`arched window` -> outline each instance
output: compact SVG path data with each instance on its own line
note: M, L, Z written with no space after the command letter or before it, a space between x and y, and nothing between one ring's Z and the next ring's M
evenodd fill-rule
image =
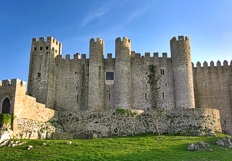
M5 114L9 114L10 112L10 102L9 98L5 98L4 102L3 100L2 109L2 113Z

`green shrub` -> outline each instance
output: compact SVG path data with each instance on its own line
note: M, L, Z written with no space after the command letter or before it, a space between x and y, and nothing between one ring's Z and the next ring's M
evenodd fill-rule
M11 114L0 114L0 127L3 127L1 126L5 125L8 126L6 125L11 125L13 117Z

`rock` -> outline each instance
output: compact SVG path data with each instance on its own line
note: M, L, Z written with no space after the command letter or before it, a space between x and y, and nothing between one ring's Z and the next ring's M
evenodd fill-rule
M196 149L195 150L195 145L194 144L190 144L187 148L188 151L195 151Z
M43 142L43 146L46 146L48 144L44 143Z
M209 151L213 151L213 149L209 149Z
M70 145L72 144L72 141L69 141L65 144Z
M3 141L11 139L11 138L13 135L13 131L10 129L1 129L0 132L0 143L4 142Z
M202 142L198 142L194 144L193 143L188 146L187 149L187 150L192 151L194 151L202 149L209 147L209 144L207 143Z
M29 145L28 144L27 150L29 150L33 148L33 146Z
M0 145L0 147L3 146L5 146L9 144L9 140L7 140L3 141Z
M232 144L231 137L227 136L228 137L225 137L221 139L220 139L215 143L220 146L229 147L229 148L232 147Z

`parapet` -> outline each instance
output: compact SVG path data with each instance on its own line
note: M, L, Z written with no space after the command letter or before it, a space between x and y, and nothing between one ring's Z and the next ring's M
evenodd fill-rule
M10 80L2 80L1 83L1 87L10 87L8 86L13 87L19 86L22 87L26 87L26 82L23 81L18 79L12 79Z
M124 38L122 40L121 37L117 37L119 38L116 38L116 42L126 42L131 43L130 39L126 37L122 37Z
M32 38L32 44L37 43L46 43L44 42L52 43L57 45L61 45L61 43L54 38L50 36L51 37L46 37Z
M102 38L97 38L96 40L93 38L91 38L90 41L90 43L95 43L96 45L96 43L100 44L104 44L104 42Z
M176 37L173 37L170 41L171 44L177 42L182 42L189 41L189 37L187 35L186 37L182 36L178 36L178 40Z
M223 66L222 64L219 60L218 62L217 60L216 65L214 61L210 61L209 65L205 60L202 67L202 64L199 62L196 63L196 69L194 70L199 71L209 71L207 70L212 71L216 71L214 72L218 71L222 71L227 70L230 65L231 67L232 65L231 63L229 66L228 62L229 61L224 60L223 62Z

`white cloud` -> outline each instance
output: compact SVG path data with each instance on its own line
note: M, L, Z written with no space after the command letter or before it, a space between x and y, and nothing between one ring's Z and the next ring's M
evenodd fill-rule
M96 19L102 19L103 16L107 14L110 10L112 3L109 3L101 7L96 9L92 9L87 15L82 22L82 26L86 26L88 24L92 21Z

